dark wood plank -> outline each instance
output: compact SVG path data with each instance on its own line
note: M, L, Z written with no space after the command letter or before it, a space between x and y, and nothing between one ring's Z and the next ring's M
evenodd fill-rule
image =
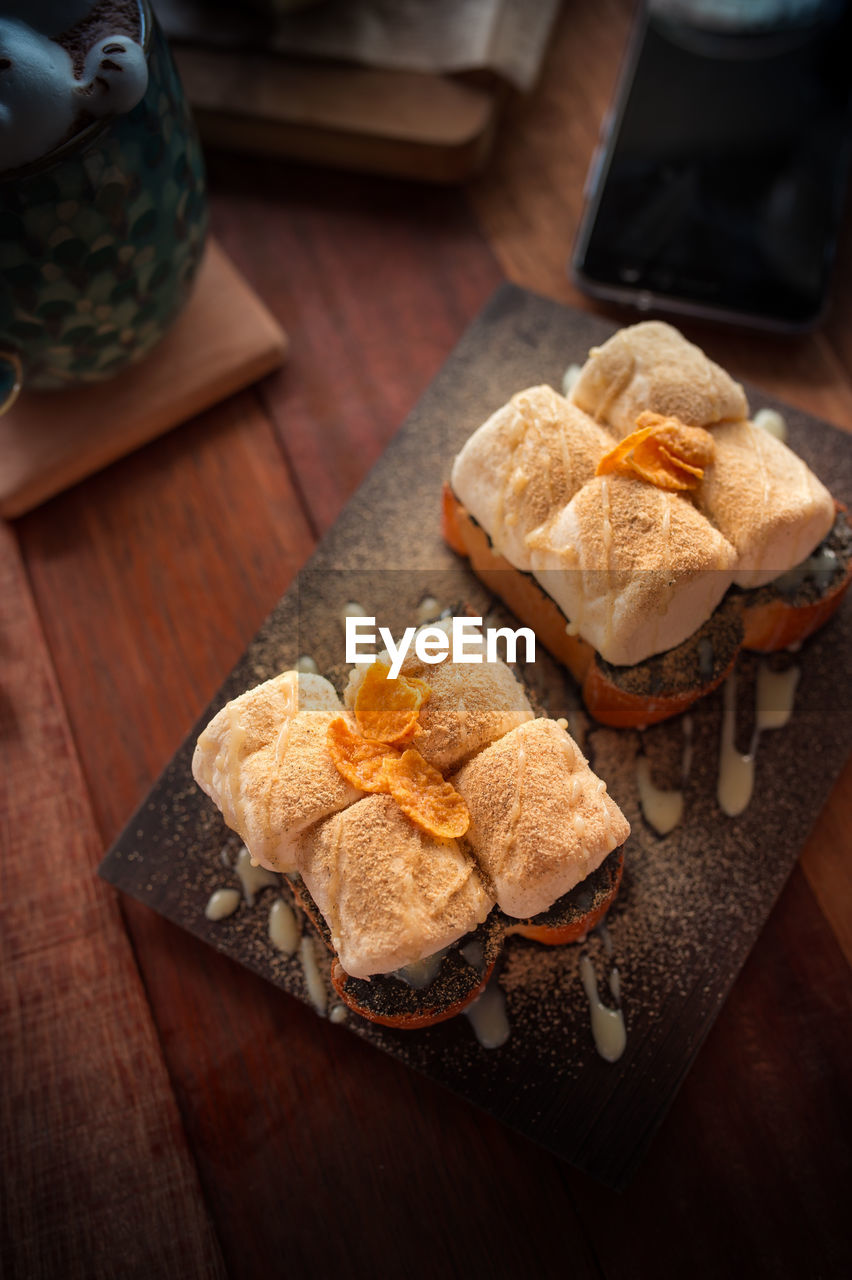
M848 962L852 966L852 864L852 825L848 816L852 810L852 760L850 760L837 782L801 854L800 863L802 871Z
M216 1234L203 1201L142 986L114 897L93 874L101 847L70 732L12 531L0 526L0 625L3 686L0 696L0 736L4 745L0 785L3 845L0 881L0 1032L3 1058L0 1126L0 1269L11 1278L178 1275L205 1277L224 1274Z
M23 551L91 791L99 827L106 842L112 838L220 682L222 673L238 656L275 599L310 553L313 540L274 436L252 393L246 392L76 487L18 523Z
M262 166L240 158L221 172L214 160L212 177L214 220L220 240L288 332L291 342L289 366L263 384L262 399L279 433L318 532L326 530L452 349L462 329L501 280L500 270L485 243L476 234L458 193L380 179L370 183L344 175L322 175L306 168Z

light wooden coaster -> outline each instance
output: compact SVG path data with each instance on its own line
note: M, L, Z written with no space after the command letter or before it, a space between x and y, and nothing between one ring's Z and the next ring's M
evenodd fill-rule
M216 243L210 242L191 297L167 336L144 361L107 382L63 391L23 393L10 412L0 419L0 516L17 516L275 369L283 362L288 344L285 333Z

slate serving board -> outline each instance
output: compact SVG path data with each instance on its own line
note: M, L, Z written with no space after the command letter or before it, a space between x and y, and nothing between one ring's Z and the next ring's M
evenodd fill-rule
M685 822L667 837L659 839L640 816L634 762L639 751L650 756L659 785L679 785L685 740L682 718L639 733L588 726L585 750L631 821L624 882L604 935L593 933L587 944L603 994L612 1003L606 979L617 964L628 1035L626 1051L616 1065L603 1061L593 1048L588 1007L579 977L579 947L548 948L511 938L500 977L512 1030L503 1048L481 1049L465 1017L412 1033L379 1027L348 1014L347 1027L600 1179L618 1187L628 1180L677 1091L775 901L852 745L852 600L847 600L833 621L795 656L801 672L792 724L760 739L754 798L741 818L724 818L715 801L721 694L702 700L692 711L692 763L685 786ZM229 678L108 854L100 870L106 879L299 999L308 999L300 963L275 951L266 934L273 889L223 922L208 923L203 910L213 889L237 882L219 855L238 844L190 777L190 759L196 734L225 701L308 653L338 682L344 677L342 607L353 599L396 632L411 622L421 598L431 594L448 607L487 613L492 602L468 569L440 540L440 491L454 455L471 431L519 388L543 381L559 387L564 369L611 333L615 326L506 284L494 295L299 577L277 606ZM846 504L852 504L852 443L842 432L747 387L752 412L765 405L783 410L791 444ZM524 673L541 708L556 717L580 706L571 679L542 652ZM749 655L740 661L738 679L742 741L747 745L756 661Z

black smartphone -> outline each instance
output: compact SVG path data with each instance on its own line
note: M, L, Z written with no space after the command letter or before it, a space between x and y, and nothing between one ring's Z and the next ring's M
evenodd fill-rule
M813 328L824 309L852 151L852 4L847 0L652 0L638 16L616 99L587 179L587 202L572 261L574 280L586 292L641 308L702 316L792 332Z

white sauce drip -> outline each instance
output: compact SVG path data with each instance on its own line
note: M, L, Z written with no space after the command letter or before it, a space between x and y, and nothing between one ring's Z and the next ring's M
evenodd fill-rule
M620 1007L613 1009L603 1004L598 994L597 981L593 965L588 955L584 953L580 959L580 971L583 985L590 1009L592 1034L597 1051L607 1062L615 1062L620 1058L626 1045L626 1028Z
M760 735L763 731L782 728L788 723L792 714L800 672L795 665L782 672L775 672L763 661L757 671L755 727L749 751L745 756L738 753L734 743L736 719L736 686L734 673L728 677L724 687L724 702L718 785L718 802L724 813L736 817L746 809L752 794L754 778L754 766Z
M429 986L437 974L447 950L447 947L437 952L392 972L392 976L404 982L415 990L422 990Z
M442 610L440 603L434 596L426 596L420 602L417 609L415 617L417 625L423 625L440 617Z
M340 624L345 628L347 618L352 617L364 617L368 615L360 603L356 601L349 601L343 607L340 614Z
M467 962L474 968L482 971L485 964L485 960L483 946L478 940L473 939L459 948L460 953Z
M664 790L655 786L652 780L651 763L647 757L642 756L637 759L636 772L640 803L644 817L661 836L666 835L682 822L684 808L684 796L680 790Z
M733 672L725 682L723 690L723 714L717 795L719 806L726 815L733 817L743 813L751 798L754 779L754 757L751 751L744 756L736 750L735 740L736 720L736 677Z
M800 672L798 667L792 666L785 671L775 672L764 661L758 668L757 683L756 728L757 732L784 727L788 723L792 713Z
M240 894L238 890L230 888L223 888L213 892L209 899L205 908L205 917L211 921L219 921L230 916L238 909L240 902Z
M251 856L246 846L242 845L238 853L234 869L239 877L246 902L250 906L254 905L255 897L263 888L277 885L279 882L278 875L252 861Z
M348 1011L346 1006L338 1003L332 1006L328 1015L329 1021L336 1024L340 1024L346 1021L347 1017Z
M768 408L763 408L755 414L753 421L754 425L760 428L783 442L787 440L787 424L783 416L775 410Z
M579 379L583 368L578 364L572 362L566 369L563 375L562 382L562 392L563 396L568 397Z
M295 953L299 946L300 930L297 918L294 911L284 899L278 898L272 904L270 908L268 928L269 937L276 949L289 956Z
M480 1046L486 1049L498 1048L504 1044L510 1035L510 1027L506 1013L504 995L496 980L492 978L484 990L463 1012L470 1022Z
M328 1003L328 992L322 975L319 968L314 940L310 934L303 934L299 946L299 953L308 994L315 1011L321 1016L325 1016Z

